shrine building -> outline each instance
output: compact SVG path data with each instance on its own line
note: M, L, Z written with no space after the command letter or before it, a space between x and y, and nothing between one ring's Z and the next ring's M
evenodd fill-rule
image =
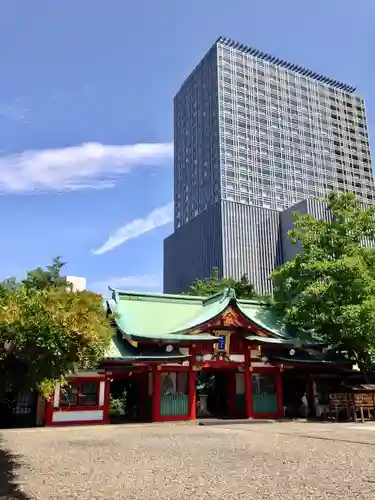
M111 423L115 404L122 404L116 421L178 421L209 417L220 418L280 418L297 411L302 395L307 394L312 407L317 391L322 401L328 385L334 380L340 380L353 370L351 363L333 358L326 346L313 341L310 337L288 332L279 324L270 305L254 300L238 300L231 288L210 297L124 292L112 289L112 298L104 303L108 314L114 315L113 323L114 333L109 350L97 369L78 373L69 378L69 385L64 387L56 385L52 400L47 403L45 424L50 425Z

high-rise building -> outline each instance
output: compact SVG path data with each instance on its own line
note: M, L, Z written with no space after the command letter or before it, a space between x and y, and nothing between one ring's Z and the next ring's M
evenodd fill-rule
M209 276L213 267L217 267L220 275L240 278L245 272L261 293L270 291L271 285L268 277L271 271L283 261L282 235L280 231L280 212L305 199L321 198L333 189L353 193L366 204L374 201L374 187L364 105L363 99L355 93L355 88L301 67L224 38L219 38L186 80L174 98L174 233L164 241L164 292L177 292L186 290L192 280Z

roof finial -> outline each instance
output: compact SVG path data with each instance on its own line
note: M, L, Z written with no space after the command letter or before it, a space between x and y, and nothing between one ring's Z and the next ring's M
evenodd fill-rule
M227 290L227 294L226 294L229 299L236 299L236 295L235 290L234 288L228 288Z

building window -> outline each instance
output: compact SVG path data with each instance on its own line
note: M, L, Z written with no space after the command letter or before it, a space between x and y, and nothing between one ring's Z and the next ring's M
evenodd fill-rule
M163 372L161 375L161 395L173 394L177 394L178 393L186 395L188 393L187 372Z
M74 382L65 387L61 388L60 403L60 407L85 406L98 406L99 402L99 382Z

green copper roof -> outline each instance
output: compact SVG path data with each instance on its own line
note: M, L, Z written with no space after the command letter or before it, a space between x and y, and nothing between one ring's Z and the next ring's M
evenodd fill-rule
M162 349L151 351L145 351L133 346L128 342L117 335L113 335L110 345L104 357L104 361L115 361L134 362L141 361L143 362L152 361L156 362L167 361L173 362L174 361L180 362L189 359L189 354L182 354L176 349L170 353L169 353Z
M210 297L199 297L184 295L157 294L126 292L112 289L112 299L107 301L107 306L111 313L116 315L115 320L118 328L125 337L132 340L159 342L200 342L217 342L217 337L206 333L193 332L201 326L208 323L226 311L229 305L235 306L247 321L266 333L271 337L287 340L291 340L295 336L290 336L277 319L270 306L264 303L255 301L236 300L234 290L226 289Z
M311 332L303 331L295 332L285 328L285 327L273 310L271 306L262 302L238 300L237 305L242 313L246 317L261 330L273 337L283 339L287 342L299 343L305 346L322 346L326 344L320 341L314 340Z
M110 345L107 351L106 350L105 358L114 359L125 358L129 356L129 348L130 344L126 342L120 340L117 336L118 335L114 335L111 340Z
M248 301L238 300L237 304L242 314L262 330L278 337L289 338L289 336L284 327L278 320L271 308L266 304L254 301Z
M114 290L113 299L107 301L110 312L116 315L115 321L120 331L127 337L134 340L150 340L155 342L182 341L201 341L205 342L210 341L215 342L218 338L209 334L185 334L196 328L225 311L232 297L226 293L221 293L211 297L195 297L180 295L154 294L144 294Z

